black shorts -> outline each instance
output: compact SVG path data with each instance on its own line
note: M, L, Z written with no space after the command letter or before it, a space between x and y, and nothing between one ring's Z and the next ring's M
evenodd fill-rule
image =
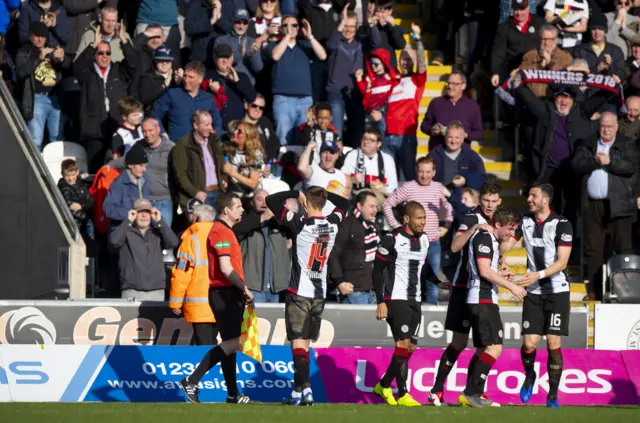
M492 345L503 345L503 327L498 304L468 304L471 321L471 326L473 330L473 342L475 348L483 348Z
M388 311L386 320L390 327L395 341L410 339L412 344L417 345L419 329L421 324L422 316L420 303L414 300L388 300L386 303Z
M546 335L569 336L570 308L570 292L562 292L548 295L528 294L524 300L522 319L522 335Z
M221 337L222 341L240 338L245 306L243 292L235 288L209 288L209 303L216 320L216 325Z
M445 321L445 329L454 332L466 334L469 334L471 326L471 317L469 312L469 308L467 304L467 299L468 289L455 287L453 290L450 298Z
M285 321L288 341L299 339L316 341L319 337L322 319L322 315L325 304L325 299L316 299L304 297L292 293L288 293L285 300Z

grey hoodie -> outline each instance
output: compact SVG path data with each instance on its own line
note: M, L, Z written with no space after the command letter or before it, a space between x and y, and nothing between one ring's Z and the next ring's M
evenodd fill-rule
M150 148L148 144L145 140L141 140L136 143L141 145L147 153L149 161L145 175L146 178L150 184L150 195L148 199L151 201L166 200L171 200L171 195L169 187L169 176L171 153L175 144L167 138L163 136L161 144L155 148ZM126 168L125 161L125 155L109 163L109 166L120 170Z

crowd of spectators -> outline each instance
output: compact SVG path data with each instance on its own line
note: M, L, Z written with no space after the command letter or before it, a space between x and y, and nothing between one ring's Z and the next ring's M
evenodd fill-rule
M265 196L278 190L319 186L355 201L328 266L338 300L347 303L372 302L370 274L378 234L400 227L395 209L410 199L420 201L426 208L430 266L439 273L441 257L463 215L478 203L478 190L488 181L483 160L471 147L472 142L482 143L491 101L499 101L504 123L518 125L529 182L551 182L557 190L553 208L576 224L585 216L584 256L589 258L585 278L593 280L602 258L602 238L611 232L615 251L628 253L633 248L629 238L640 200L636 141L640 132L640 19L635 16L637 0L579 0L427 1L431 17L406 29L396 24L394 0L23 0L0 0L0 63L3 79L15 97L37 150L57 141L77 142L86 149L87 174L97 175L89 190L75 162L64 162L59 186L87 242L97 244L104 269L101 285L107 294L159 298L159 275L150 270L178 245L176 236L188 227L191 201L214 208L222 192L234 193L241 199L246 213L236 230L257 299L277 301L288 271L290 239L265 206ZM614 77L621 95L597 87L531 82L517 86L519 69L577 71ZM439 50L431 52L431 64L453 63L456 52L462 57L446 80L444 94L432 100L419 127L419 110L427 79L424 32L438 34ZM416 161L418 129L430 136L429 155ZM437 303L438 289L425 290L425 301ZM511 101L503 102L493 95L494 90L508 92ZM451 50L464 39L464 51ZM130 251L145 250L139 258Z

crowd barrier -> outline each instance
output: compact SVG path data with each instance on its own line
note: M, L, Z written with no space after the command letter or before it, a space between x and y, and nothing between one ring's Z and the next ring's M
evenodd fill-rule
M595 308L594 337L594 349L621 350L640 350L640 304L597 304Z
M49 402L185 402L177 382L191 374L208 347L157 346L2 345L0 349L0 401ZM564 349L564 372L559 391L559 403L566 405L638 405L640 388L640 351L601 351ZM387 368L393 349L327 348L314 350L311 356L311 381L316 401L334 403L381 403L372 393L372 388ZM252 398L265 402L277 403L292 391L293 366L290 348L282 346L263 346L263 362L259 363L238 353L237 375L239 388ZM487 379L487 395L502 404L519 404L519 388L524 378L518 349L505 350ZM442 350L418 349L409 362L408 389L417 400L425 403L434 380ZM201 381L200 399L204 402L223 402L226 396L226 388L220 367L216 365ZM466 381L466 367L473 352L467 350L461 355L446 384L445 400L455 402ZM543 404L548 390L548 376L546 368L546 350L539 350L537 357L536 369L539 375L531 404Z
M0 344L35 344L118 345L190 345L193 333L192 325L174 315L165 303L124 301L120 300L81 300L77 301L0 301ZM375 320L375 306L327 304L324 311L319 340L311 346L318 348L337 347L394 347L392 335L386 322ZM287 345L283 304L256 304L256 311L261 344L276 345ZM452 333L443 329L447 308L442 306L423 306L418 346L428 348L443 348L451 339ZM503 340L505 348L520 348L521 342L522 307L500 307L503 324ZM563 339L563 348L586 348L588 340L587 331L587 310L583 307L571 309L569 336Z

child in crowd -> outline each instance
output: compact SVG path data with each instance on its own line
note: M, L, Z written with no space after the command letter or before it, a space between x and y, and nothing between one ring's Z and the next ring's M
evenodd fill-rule
M378 48L371 53L366 61L367 71L366 77L362 69L357 70L355 74L357 84L363 96L363 105L368 115L366 116L365 123L376 127L382 134L386 134L386 126L385 119L387 104L393 88L398 84L398 80L396 76L397 71L390 66L390 55L388 51L382 48Z
M77 224L79 227L84 239L86 235L87 224L90 217L90 210L93 204L93 199L89 194L88 185L83 181L79 179L79 170L75 160L71 159L66 159L61 164L61 169L62 177L58 183L58 187Z
M462 204L470 209L476 208L479 204L479 193L477 190L467 187L465 187L462 192L461 199Z
M338 145L341 152L343 145L341 139L332 123L333 113L331 105L325 102L320 102L310 108L307 113L307 122L300 126L300 141L301 145L306 146L312 141L317 142L317 146L310 159L318 165L320 161L320 148L325 142L332 143L334 140Z
M114 159L124 156L135 143L143 138L141 126L140 124L143 117L143 104L134 97L126 97L119 101L122 119L122 125L114 134L112 138L111 149L112 155Z

